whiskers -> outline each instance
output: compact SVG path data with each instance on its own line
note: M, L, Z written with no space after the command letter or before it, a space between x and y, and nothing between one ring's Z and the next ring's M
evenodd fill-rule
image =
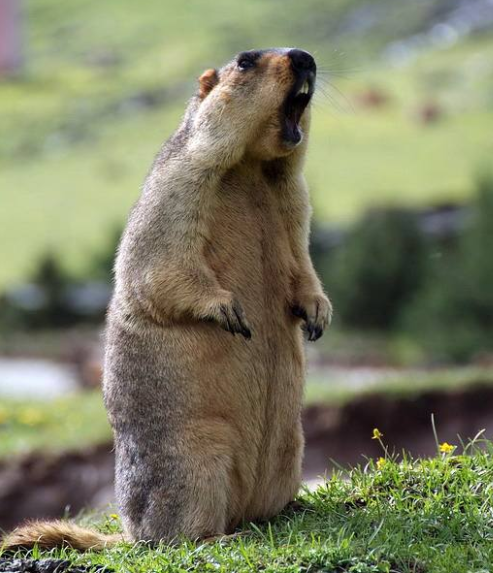
M323 76L317 72L317 82L313 100L315 107L321 107L329 103L334 110L340 113L349 113L353 114L355 110L353 105L349 98L330 80L328 76Z
M353 63L349 63L347 60L347 55L343 52L339 50L333 50L333 52L328 54L327 53L319 54L318 51L314 52L314 56L317 62L317 70L324 74L325 73L329 73L334 76L338 77L347 78L351 77L355 74L364 71L364 68Z
M354 106L349 97L335 84L338 79L346 80L352 77L357 73L363 71L360 67L353 65L349 65L344 60L346 57L344 53L335 50L333 54L328 56L315 54L317 62L317 79L316 88L314 96L314 103L316 107L324 106L328 103L336 112L354 114L355 110Z

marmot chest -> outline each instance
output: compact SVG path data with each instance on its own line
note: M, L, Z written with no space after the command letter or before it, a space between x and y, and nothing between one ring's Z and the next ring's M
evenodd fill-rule
M290 277L294 264L286 222L283 217L276 191L260 178L253 178L249 183L243 178L239 179L231 178L224 182L220 189L208 226L207 246L205 256L223 287L230 289L237 294L269 305L284 304L290 295L291 284Z

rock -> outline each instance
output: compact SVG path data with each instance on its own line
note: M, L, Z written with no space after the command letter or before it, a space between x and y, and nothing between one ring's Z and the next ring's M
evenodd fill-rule
M104 573L109 573L114 570L101 565L92 565L86 566L82 565L72 566L71 562L67 560L57 559L18 559L0 558L0 572L3 573Z

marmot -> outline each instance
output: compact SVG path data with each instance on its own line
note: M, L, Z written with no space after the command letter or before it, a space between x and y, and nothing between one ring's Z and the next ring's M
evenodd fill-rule
M308 192L302 173L309 123L309 104L314 91L316 65L312 55L297 48L245 51L219 70L209 69L199 79L199 91L191 101L180 127L158 153L122 238L115 266L116 286L108 314L103 390L108 416L114 431L116 451L116 491L126 539L171 542L181 536L196 539L230 533L242 522L272 518L294 498L300 486L303 443L301 415L304 373L303 325L310 341L319 338L330 321L331 307L312 265L308 250L310 208ZM65 542L77 548L101 548L116 540L63 523L34 523L14 531L5 541L6 546L51 546Z

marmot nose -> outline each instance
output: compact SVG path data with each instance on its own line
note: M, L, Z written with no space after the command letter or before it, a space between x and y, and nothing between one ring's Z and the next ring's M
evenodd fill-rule
M308 52L298 49L291 49L288 53L292 63L293 68L297 71L316 71L316 66L314 58Z

